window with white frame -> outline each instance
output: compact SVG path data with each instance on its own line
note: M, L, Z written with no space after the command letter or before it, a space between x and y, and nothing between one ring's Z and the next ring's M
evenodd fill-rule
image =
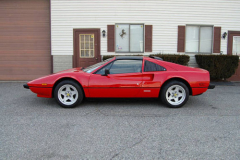
M186 28L186 43L185 50L186 52L195 53L212 53L213 39L213 26L205 26L191 25L187 25Z
M232 55L240 55L240 36L233 36L233 42L232 51Z
M126 52L133 53L142 53L144 50L144 25L142 24L116 24L115 27L115 52L122 53L128 53Z

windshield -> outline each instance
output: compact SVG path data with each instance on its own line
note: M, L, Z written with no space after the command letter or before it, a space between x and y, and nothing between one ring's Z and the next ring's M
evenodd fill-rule
M95 64L83 69L84 72L90 73L99 67L113 59L114 58L110 58L108 59L107 59L103 61L96 64Z

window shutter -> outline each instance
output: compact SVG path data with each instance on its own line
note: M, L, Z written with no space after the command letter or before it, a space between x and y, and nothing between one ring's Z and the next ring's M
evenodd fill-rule
M110 52L115 52L115 48L114 50L115 46L115 38L114 33L115 25L107 25L107 51Z
M145 52L152 52L152 27L153 29L152 25L145 25Z
M214 36L213 49L213 53L220 53L221 39L221 27L214 27Z
M177 48L177 52L185 52L185 26L178 26L178 41Z

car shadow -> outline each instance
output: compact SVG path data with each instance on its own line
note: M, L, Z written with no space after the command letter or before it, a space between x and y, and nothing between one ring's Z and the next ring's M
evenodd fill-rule
M87 98L85 99L84 99L82 103L77 106L76 108L94 107L110 107L108 106L115 107L124 107L137 106L141 107L142 106L161 107L166 108L166 107L159 99L153 98L90 98L92 99ZM45 108L51 106L51 108L61 108L61 106L59 106L54 98L47 98L33 97L28 100L28 104L31 106L41 106Z
M150 99L152 98L90 98L86 98L83 103L86 104L90 104L113 105L119 106L130 105L149 105L151 104L152 106L155 105L159 107L160 106L164 106L164 104L158 99L154 98Z
M76 108L91 108L95 107L102 108L130 108L156 108L174 109L176 108L170 108L168 107L164 104L157 98L85 98L82 103L77 106ZM47 98L33 97L27 100L29 104L27 105L45 108L50 108L48 107L55 108L61 108L63 107L59 106L54 98ZM194 100L190 98L189 101L181 108L194 108L194 101L196 101L196 99Z

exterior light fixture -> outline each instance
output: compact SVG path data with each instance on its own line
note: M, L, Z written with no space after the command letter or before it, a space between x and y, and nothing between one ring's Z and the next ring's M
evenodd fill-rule
M102 36L105 37L106 31L104 29L102 32Z
M223 39L225 39L227 35L227 32L224 32L222 36Z

